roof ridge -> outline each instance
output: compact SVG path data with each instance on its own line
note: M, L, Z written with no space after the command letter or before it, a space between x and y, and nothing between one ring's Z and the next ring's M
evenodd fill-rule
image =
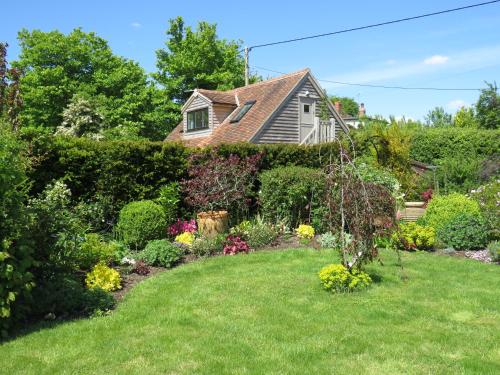
M312 71L308 68L303 68L303 69L293 72L281 75L281 76L271 78L271 79L261 81L245 86L244 86L227 91L236 91L246 89L250 87L254 87L260 85L271 83L275 82L276 81L289 78L293 76L301 74L309 73Z

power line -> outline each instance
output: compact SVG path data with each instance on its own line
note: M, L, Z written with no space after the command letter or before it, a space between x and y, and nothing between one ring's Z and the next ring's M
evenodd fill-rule
M249 50L264 47L300 41L334 35L356 31L388 25L423 18L469 9L479 7L496 3L500 2L500 0L494 0L485 2L473 4L456 8L448 9L440 11L404 18L383 22L368 25L346 29L320 34L313 35L291 39L267 43L252 46L248 47Z
M348 82L344 82L322 79L316 79L319 81L324 82L344 85L365 87L374 88L392 89L409 90L417 90L440 91L479 91L482 89L476 88L448 88L426 87L415 87L395 86L381 85L365 84ZM268 69L263 67L255 66L255 68L279 74L286 74L286 73L270 69Z

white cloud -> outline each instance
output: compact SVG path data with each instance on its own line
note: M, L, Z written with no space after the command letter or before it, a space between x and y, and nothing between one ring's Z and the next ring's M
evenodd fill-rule
M449 57L440 55L434 55L430 57L425 59L423 62L425 65L439 65L447 63L449 59Z
M447 104L447 107L449 110L456 111L463 107L469 107L469 104L464 101L465 100L460 99L456 99L451 101Z
M433 57L424 60L404 61L398 60L398 64L388 65L386 60L381 63L386 63L386 67L374 68L369 68L324 78L328 80L343 82L360 83L386 82L391 80L415 76L422 76L428 74L439 73L462 72L466 69L479 69L496 66L500 65L500 44L491 46L461 51L446 57L441 55L440 59L447 58L446 64L435 64L424 63L428 59L440 60ZM323 86L327 89L339 87L339 84L332 84L324 83Z
M130 24L133 28L138 29L142 27L142 24L136 21L134 22L133 22Z

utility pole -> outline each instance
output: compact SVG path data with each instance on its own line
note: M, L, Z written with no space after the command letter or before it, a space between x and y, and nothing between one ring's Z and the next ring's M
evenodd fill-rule
M244 50L245 68L245 86L248 86L249 82L249 53L250 49L247 47L246 46Z

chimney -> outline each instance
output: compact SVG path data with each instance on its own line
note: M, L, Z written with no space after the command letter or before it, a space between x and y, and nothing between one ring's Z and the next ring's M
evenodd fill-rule
M366 115L366 111L364 103L361 103L359 107L359 115L360 119L361 117L365 117Z
M341 114L342 109L342 105L340 101L336 101L335 104L334 102L335 108L339 115Z

